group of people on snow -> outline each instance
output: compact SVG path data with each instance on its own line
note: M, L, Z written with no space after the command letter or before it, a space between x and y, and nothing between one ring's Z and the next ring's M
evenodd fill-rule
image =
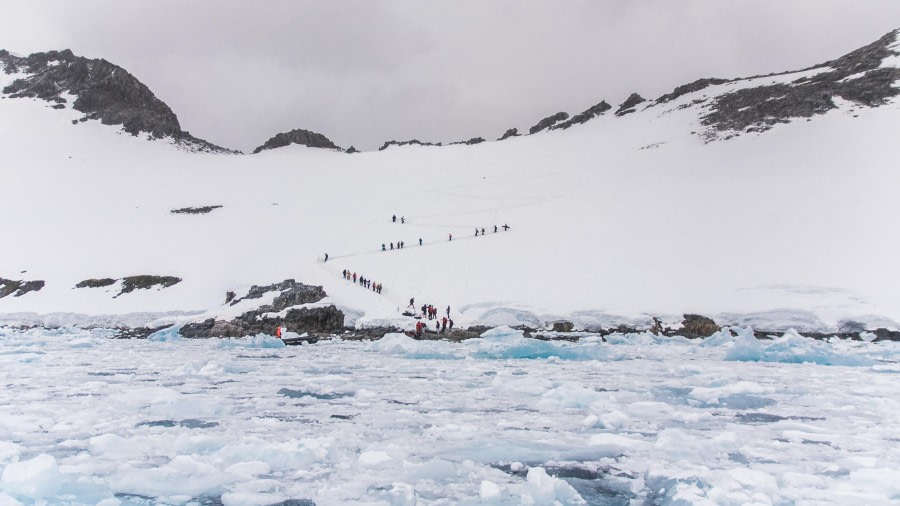
M453 320L447 317L443 317L435 322L435 332L441 334L448 330L452 331L453 325ZM415 337L420 338L426 329L428 325L423 321L419 320L416 324L415 329Z
M425 317L429 320L436 320L434 332L443 334L447 329L452 330L454 324L450 316L450 305L446 309L446 316L438 318L438 310L435 306L428 304L421 305L421 313L413 317L419 320L416 324L415 336L419 338L429 325L420 320ZM411 298L408 308L416 309L414 298ZM413 315L413 313L403 313L409 315Z
M476 227L475 230L475 236L478 237L479 235L484 236L486 233L485 229L483 228L480 229ZM501 227L505 230L503 231L508 231L509 227L508 224L505 224ZM494 229L493 232L496 233L498 232L499 228L497 225L494 225ZM452 237L451 235L451 239L452 241Z
M401 224L404 224L405 222L405 217L401 215L400 220ZM395 223L397 222L397 217L398 216L394 215L392 217L392 222Z
M344 279L354 282L367 289L370 289L374 292L380 294L382 291L382 283L375 283L371 280L366 278L361 275L358 276L356 272L352 272L346 269L345 268L342 272Z

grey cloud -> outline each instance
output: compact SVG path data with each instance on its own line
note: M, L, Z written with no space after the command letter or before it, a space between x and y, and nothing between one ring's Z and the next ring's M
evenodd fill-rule
M6 6L0 22L0 47L23 52L69 47L85 56L105 58L129 69L174 108L186 130L216 143L247 150L279 131L300 127L322 132L341 145L373 149L386 139L456 140L477 136L494 139L510 126L527 127L541 117L560 110L577 112L603 99L618 104L633 90L652 98L702 76L735 77L803 67L841 55L900 26L900 1L758 0L753 2L691 1L528 1L384 1L362 0L315 1L159 0L151 2L123 2L116 0L22 2Z

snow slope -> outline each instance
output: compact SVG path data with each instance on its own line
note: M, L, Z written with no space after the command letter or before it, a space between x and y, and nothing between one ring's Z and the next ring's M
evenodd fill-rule
M351 155L295 145L246 157L184 152L169 143L134 137L94 121L72 125L81 114L71 109L53 110L46 101L0 98L0 238L0 278L47 281L42 291L0 299L4 321L35 319L75 320L86 315L115 315L112 320L145 322L184 318L172 312L222 313L225 293L289 278L320 285L360 326L393 321L410 299L453 309L458 323L533 324L564 317L582 325L689 312L715 316L720 323L752 321L760 327L830 329L846 318L895 328L900 316L900 274L895 259L900 240L896 230L899 145L900 102L869 109L844 101L827 114L708 144L699 134L704 107L691 102L753 84L740 81L713 86L619 118L609 113L572 128L471 146L403 147ZM83 279L137 275L176 275L184 281L163 290L140 290L117 297L117 287L73 289ZM385 285L380 297L341 279L341 269L350 269ZM204 215L174 215L171 209L207 205L224 206ZM757 80L786 82L823 69ZM404 250L381 252L381 243L405 241ZM493 226L511 225L509 232L493 233ZM406 224L391 223L391 215L405 216ZM486 237L473 237L476 227L488 230ZM0 72L0 86L14 78Z

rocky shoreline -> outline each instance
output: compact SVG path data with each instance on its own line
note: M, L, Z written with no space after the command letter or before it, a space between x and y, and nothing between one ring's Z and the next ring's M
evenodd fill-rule
M117 339L144 339L159 331L176 329L179 335L188 339L249 337L261 334L274 334L274 329L279 326L291 332L316 338L337 338L350 341L373 341L394 333L402 333L414 338L414 333L397 326L376 326L359 328L345 324L345 314L333 304L323 302L327 295L322 286L305 285L290 278L281 282L265 285L254 285L241 297L231 290L225 294L225 308L243 304L248 307L238 315L229 318L209 317L188 323L157 326L110 327L106 326L82 326L86 328L110 330ZM660 336L700 339L709 337L727 328L707 316L696 314L683 314L681 322L665 324L659 317L651 317L652 324L644 325L586 326L578 329L573 321L559 320L547 322L540 326L517 325L512 328L523 332L524 337L548 341L554 340L577 341L587 335L604 337L615 334L639 334L648 332ZM900 341L900 331L881 328L870 329L858 322L844 322L837 331L827 332L802 330L794 332L804 337L820 340L835 338L862 341ZM429 328L417 339L423 340L459 342L478 337L497 326L474 325L466 328L458 328L440 333ZM788 330L770 330L754 329L756 339L771 339L783 336ZM34 328L54 329L64 326L59 324L50 325L26 324L0 326L22 330ZM160 277L135 275L134 279L147 278L147 282L159 282ZM267 296L272 297L270 303L255 304ZM107 283L111 280L87 280L81 283L87 285L87 281ZM178 278L164 280L174 284Z

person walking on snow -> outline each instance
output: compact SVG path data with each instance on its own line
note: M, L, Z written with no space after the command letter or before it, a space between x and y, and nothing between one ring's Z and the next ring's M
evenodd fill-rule
M354 271L352 278L353 278L353 279L354 284L357 280L357 275Z
M423 244L423 242L421 238L419 238L419 245L422 246Z
M282 333L281 326L277 326L276 329L275 334L276 338L281 339L282 337Z
M504 224L503 227L504 231L507 231L510 227L506 224Z
M446 329L448 321L448 318L444 317L442 320L442 324L441 333L443 333Z
M475 237L478 237L479 233L479 231L476 227L475 232Z
M484 236L485 234L485 230L483 227L481 230L481 235Z
M498 228L497 225L494 225L494 233L497 233L498 232Z
M440 332L440 322L438 321L436 321L436 332Z
M452 319L448 319L449 326L449 330L452 331L454 323Z
M401 224L405 224L405 217L401 217Z
M452 234L453 233L449 234L449 241L452 241Z
M328 254L326 252L324 256L324 262L322 263L327 262L328 258Z
M408 307L415 309L414 304L414 298L411 298Z
M393 215L392 218L392 222L396 223L396 219L397 219L396 215Z
M386 251L386 247L384 243L380 246L382 247L382 251Z
M448 319L450 316L450 306L448 305L446 309L447 317Z

